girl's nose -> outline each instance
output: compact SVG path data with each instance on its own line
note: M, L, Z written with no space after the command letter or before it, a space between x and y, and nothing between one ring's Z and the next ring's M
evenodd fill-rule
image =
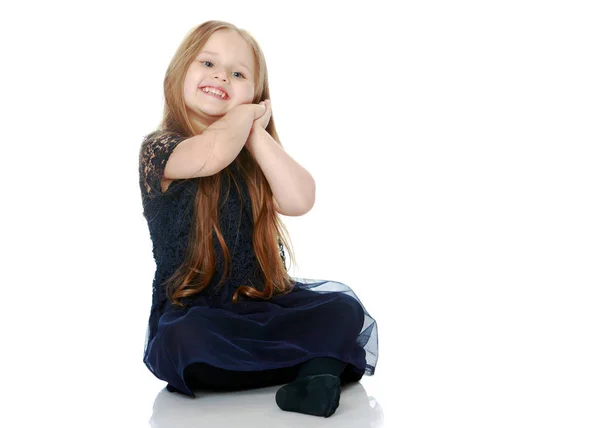
M225 71L220 70L215 72L215 77L216 77L225 81L227 80L227 75Z

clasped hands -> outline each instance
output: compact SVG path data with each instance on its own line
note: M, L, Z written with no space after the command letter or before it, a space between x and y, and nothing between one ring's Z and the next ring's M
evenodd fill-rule
M261 128L266 129L271 117L271 101L268 99L264 101L262 101L257 105L261 105L265 107L265 110L263 114L253 121L253 128L260 126Z
M270 98L257 104L250 104L254 107L254 121L245 146L250 150L253 143L253 137L256 131L266 128L271 118L271 103Z

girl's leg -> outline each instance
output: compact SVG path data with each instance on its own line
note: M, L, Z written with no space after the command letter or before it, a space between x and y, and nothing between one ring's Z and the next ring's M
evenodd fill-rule
M317 357L303 363L300 367L297 377L297 379L312 375L325 374L330 374L334 376L340 377L347 365L347 363L331 357Z
M184 374L184 379L191 389L204 389L222 391L224 390L229 391L259 388L275 385L280 385L293 381L296 377L298 370L298 366L276 369L260 371L234 371L220 368L204 363L193 363L186 367Z

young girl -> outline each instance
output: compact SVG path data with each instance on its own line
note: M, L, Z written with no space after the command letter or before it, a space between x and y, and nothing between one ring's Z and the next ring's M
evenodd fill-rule
M169 65L164 81L165 109L160 128L145 137L140 149L139 170L144 216L148 223L156 266L153 288L153 296L143 361L154 375L168 383L167 389L195 397L193 389L236 390L285 384L276 392L276 404L283 410L328 417L338 408L342 384L360 380L364 374L373 376L378 356L377 325L351 288L339 282L295 279L287 274L282 239L289 246L279 214L298 216L308 212L314 202L315 185L311 175L285 152L279 141L271 111L266 63L261 50L249 33L223 21L208 21L192 30L182 42Z

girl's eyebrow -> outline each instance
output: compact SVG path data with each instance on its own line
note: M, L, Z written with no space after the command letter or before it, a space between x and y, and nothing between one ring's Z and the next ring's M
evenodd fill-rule
M209 51L201 51L200 54L208 54L216 56L219 56L219 54L215 52ZM251 69L243 63L241 62L238 63L249 71Z

